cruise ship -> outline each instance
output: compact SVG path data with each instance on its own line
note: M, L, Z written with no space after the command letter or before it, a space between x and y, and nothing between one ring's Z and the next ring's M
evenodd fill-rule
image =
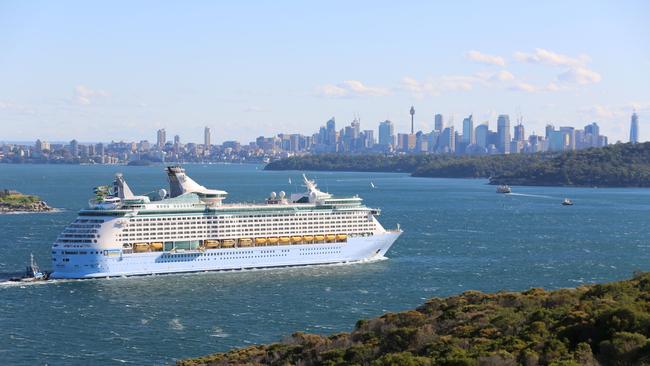
M305 192L288 196L283 192L271 192L262 204L224 203L228 192L204 187L190 178L179 165L165 168L170 190L163 189L142 195L135 195L129 187L122 174L116 174L113 184L96 188L87 208L81 210L74 222L67 226L52 245L52 272L49 278L72 279L248 269L360 262L382 258L402 233L401 229L387 230L377 221L380 210L366 207L358 196L348 197L337 197L320 190L315 182L303 175Z

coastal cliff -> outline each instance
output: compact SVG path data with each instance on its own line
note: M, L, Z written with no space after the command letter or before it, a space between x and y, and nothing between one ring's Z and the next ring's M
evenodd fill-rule
M386 314L377 318L358 321L352 332L325 336L297 332L280 343L254 346L177 362L178 366L219 365L485 365L650 365L650 273L642 273L629 280L550 291L536 288L521 292L501 292L491 295L472 290L446 298L433 298L414 310Z
M40 197L33 195L27 195L13 190L3 189L0 192L0 213L27 212L48 212L54 210L46 202L40 199Z

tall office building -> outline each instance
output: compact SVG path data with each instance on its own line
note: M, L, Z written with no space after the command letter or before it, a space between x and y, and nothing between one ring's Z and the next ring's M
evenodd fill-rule
M328 145L336 145L337 141L336 130L336 126L335 119L333 116L331 119L327 121L326 126L326 135L325 144Z
M524 141L526 140L525 133L525 129L522 123L520 121L514 128L514 140L517 141Z
M468 117L463 120L463 125L462 140L463 144L468 145L473 144L475 141L474 136L473 117L474 116L470 115Z
M498 143L497 147L500 153L508 154L510 149L510 121L508 115L498 115L497 125Z
M475 129L475 142L479 147L483 148L487 147L488 143L488 138L489 132L488 125L486 124L480 124L482 125L478 125Z
M387 120L383 122L380 122L378 130L379 130L379 145L386 147L394 145L394 139L395 141L394 132L394 126L391 121Z
M635 144L639 142L638 133L639 128L638 121L638 116L635 111L631 116L630 135L630 143L631 143Z
M415 111L414 106L411 106L409 113L410 113L411 117L411 134L414 134L414 117Z
M209 127L205 127L204 130L204 145L205 149L210 149L211 143L211 130Z
M79 148L77 140L74 139L70 141L70 147L71 153L73 157L77 157L79 154Z
M443 129L444 125L443 116L440 114L436 114L434 118L434 131L441 133Z
M446 127L442 132L438 142L438 151L445 153L455 153L455 137L454 126Z
M166 142L166 132L164 128L163 129L159 129L157 132L157 144L158 148L162 149L164 146Z

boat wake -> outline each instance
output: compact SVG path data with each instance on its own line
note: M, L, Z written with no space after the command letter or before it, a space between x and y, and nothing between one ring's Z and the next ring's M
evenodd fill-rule
M518 193L510 193L507 195L512 196L520 196L527 197L542 198L551 199L555 199L554 197L543 195L528 194Z

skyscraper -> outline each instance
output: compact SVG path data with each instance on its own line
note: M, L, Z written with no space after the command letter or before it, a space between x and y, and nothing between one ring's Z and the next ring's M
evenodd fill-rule
M483 148L487 147L488 143L488 135L489 131L488 126L487 124L480 124L482 125L478 125L475 129L475 142L479 147Z
M205 149L210 149L211 143L211 130L209 127L205 127L204 130L204 145Z
M395 138L394 137L394 127L391 121L387 120L383 122L380 122L378 130L379 130L379 145L384 147L393 146Z
M514 140L517 141L524 141L526 140L525 133L525 129L522 123L520 121L514 128Z
M462 140L463 144L468 145L473 144L475 141L474 136L473 117L474 116L470 115L468 117L463 120L463 125Z
M326 133L327 131L325 143L327 145L336 145L337 141L336 132L336 128L335 119L333 116L331 119L327 121L326 126Z
M634 112L631 117L630 134L630 143L631 143L635 144L639 142L638 135L639 126L638 123L638 115Z
M410 110L411 120L411 134L414 134L414 117L415 111L414 106L411 106Z
M444 153L455 153L455 139L454 126L446 127L442 132L438 142L438 151Z
M439 132L439 133L442 132L444 125L443 116L440 114L436 114L434 118L435 122L434 123L434 131Z
M510 121L508 115L498 115L497 125L498 143L497 147L500 153L508 154L510 149Z
M158 148L162 149L164 146L166 142L166 132L164 128L163 129L159 129L157 132L157 144Z

